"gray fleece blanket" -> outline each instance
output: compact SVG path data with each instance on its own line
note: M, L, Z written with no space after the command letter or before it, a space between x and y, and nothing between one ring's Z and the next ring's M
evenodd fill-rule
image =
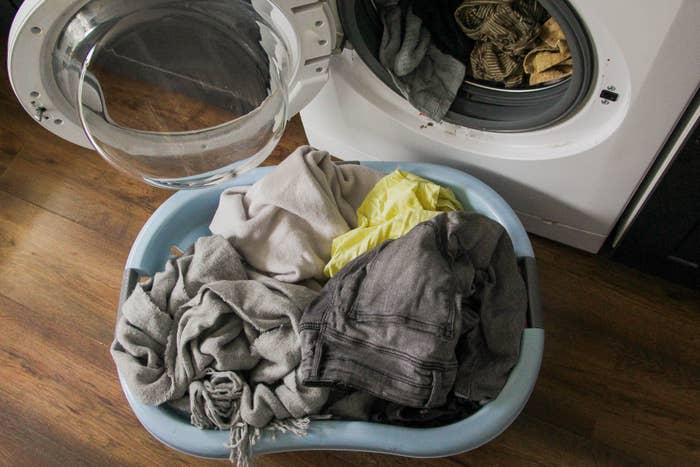
M251 187L234 187L222 193L219 206L210 225L211 232L228 238L237 251L256 269L281 281L295 283L310 279L325 281L323 269L330 258L332 239L357 226L356 210L369 192L384 174L355 164L335 165L328 153L304 146L297 149L279 165L277 169L264 177Z
M156 405L188 396L192 423L202 428L232 429L233 458L247 459L254 431L276 420L299 419L320 411L327 398L327 389L302 387L297 371L300 360L299 322L302 312L317 294L309 288L281 282L258 273L248 267L227 240L220 236L202 237L183 255L168 262L166 268L144 284L139 284L122 306L111 351L119 372L136 398L145 404ZM303 428L303 424L294 422L279 429Z

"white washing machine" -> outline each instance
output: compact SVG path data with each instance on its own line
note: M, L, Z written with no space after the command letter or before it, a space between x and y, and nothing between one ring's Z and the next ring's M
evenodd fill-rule
M466 80L444 122L433 122L408 104L376 57L382 28L373 0L26 0L18 12L10 35L8 65L13 88L25 109L50 131L81 146L93 146L116 166L155 185L175 188L201 186L221 181L260 163L278 142L288 118L300 111L311 144L341 158L436 162L463 169L489 183L513 206L529 231L593 252L599 250L696 93L700 79L700 3L696 0L541 0L541 4L557 19L567 37L574 61L574 75L553 85L511 90Z

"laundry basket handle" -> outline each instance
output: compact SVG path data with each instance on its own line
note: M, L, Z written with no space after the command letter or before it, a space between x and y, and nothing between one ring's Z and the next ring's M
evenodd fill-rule
M526 283L528 298L527 323L529 328L543 328L542 306L541 302L536 262L535 258L531 257L524 257L522 262L524 278Z
M123 305L126 300L131 294L136 286L140 275L138 271L131 268L127 268L124 272L121 287L119 299L118 311L118 315L121 316L121 310Z

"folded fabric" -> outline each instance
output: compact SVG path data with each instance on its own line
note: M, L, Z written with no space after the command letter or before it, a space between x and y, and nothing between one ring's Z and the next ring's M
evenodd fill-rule
M515 0L512 4L513 8L522 16L540 25L552 16L549 13L542 5L539 0Z
M403 406L395 403L389 403L385 405L381 411L377 411L371 414L370 420L376 423L390 424L416 428L429 428L442 426L453 423L468 417L478 411L481 406L477 402L464 400L450 394L446 403L440 407L429 409L421 409Z
M297 368L300 361L299 320L304 309L318 295L308 288L271 279L247 268L234 248L221 236L202 237L182 256L168 262L164 271L157 274L145 284L139 284L122 306L111 351L120 374L135 397L143 403L154 406L189 395L192 424L204 428L231 429L233 457L245 460L257 432L275 420L298 419L276 427L299 431L305 425L301 418L319 411L327 399L327 390L302 386Z
M387 402L380 399L364 391L354 391L350 393L338 391L337 399L331 404L329 400L329 406L325 411L334 418L343 420L366 421L370 421L373 415L382 411Z
M305 385L337 386L362 390L377 397L408 407L433 408L444 405L451 391L460 398L476 401L492 399L499 393L518 357L521 335L525 325L527 295L510 239L501 225L479 214L460 212L446 212L416 226L402 238L386 242L352 261L327 283L321 293L304 312L300 325L302 346L301 377Z
M463 81L466 70L465 65L457 59L443 52L433 43L430 32L424 27L420 18L414 14L410 4L403 9L396 0L376 0L384 28L379 50L379 61L391 74L396 86L412 105L429 117L440 122L449 110Z
M324 270L325 274L331 277L353 259L370 250L386 240L399 238L418 224L432 218L441 212L461 210L462 206L452 191L413 174L398 169L380 180L370 192L357 210L357 228L341 235L333 240L331 258Z
M327 408L327 412L337 419L367 421L418 428L426 428L442 426L459 421L473 414L482 407L479 403L458 398L452 394L448 396L446 404L440 407L429 409L408 407L398 404L385 401L363 391L355 391L340 398Z
M324 280L323 268L330 258L332 240L356 226L356 209L383 174L362 166L353 164L335 165L328 153L304 146L297 149L272 172L250 187L234 187L222 192L219 205L210 226L211 232L226 237L252 267L281 281L294 283L309 279Z
M517 1L507 0L466 0L456 9L454 15L456 20L466 35L477 42L471 52L471 67L473 76L478 79L501 82L507 87L517 87L522 83L523 73L522 58L534 45L540 31L539 21L547 12L532 0Z
M529 81L530 85L534 85L564 78L571 75L573 71L573 60L564 34L559 25L553 17L546 21L542 27L537 46L526 55L523 61L523 67L525 72L530 74Z
M474 78L487 81L494 81L504 84L506 88L511 88L516 87L522 84L524 72L522 64L522 60L518 57L502 51L491 42L477 42L472 51L471 56L472 74Z
M490 42L503 51L516 55L525 52L539 35L540 27L535 17L529 16L533 13L528 9L520 9L517 2L510 0L464 0L454 13L456 20L466 35L474 40Z

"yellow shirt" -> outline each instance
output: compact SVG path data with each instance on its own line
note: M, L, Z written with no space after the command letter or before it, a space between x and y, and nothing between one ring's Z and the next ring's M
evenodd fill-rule
M372 249L384 241L401 237L418 224L431 219L441 212L463 210L462 206L452 191L413 174L398 169L380 180L369 193L357 211L358 227L334 239L332 244L331 259L324 269L326 275L331 278L344 266L355 258Z

